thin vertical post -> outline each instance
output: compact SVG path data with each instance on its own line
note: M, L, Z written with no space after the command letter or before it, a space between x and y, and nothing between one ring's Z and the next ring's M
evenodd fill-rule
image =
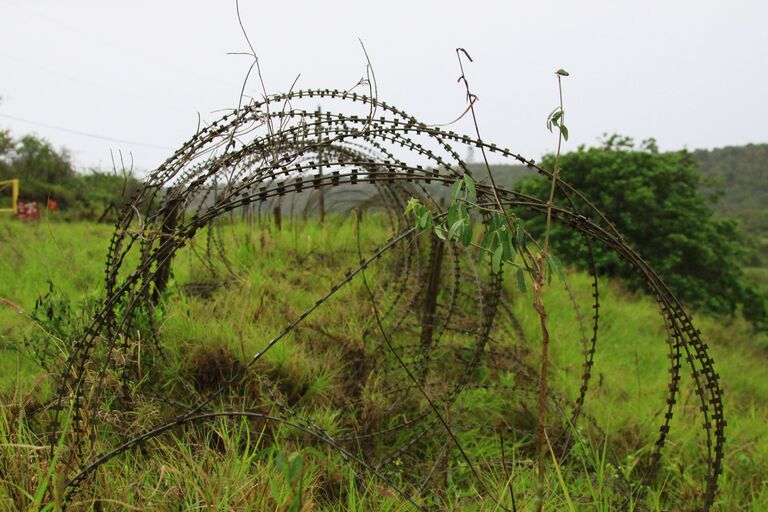
M316 138L318 161L318 172L321 183L322 183L324 158L323 153L321 124L322 116L322 112L320 106L317 107L316 116L317 121L315 130ZM319 211L320 223L323 224L325 220L325 189L321 186L319 190Z
M281 209L279 203L278 205L274 207L273 211L274 219L274 223L276 227L277 231L281 231Z

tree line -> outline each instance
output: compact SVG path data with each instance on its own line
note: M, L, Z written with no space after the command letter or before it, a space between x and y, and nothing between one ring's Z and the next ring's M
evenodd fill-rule
M55 199L63 217L71 219L97 219L103 216L105 211L119 209L140 184L139 180L130 173L123 175L91 169L85 172L78 171L73 163L70 153L65 149L57 149L48 141L34 135L26 135L16 138L8 130L0 130L0 180L16 179L20 180L20 201L35 201L45 205L49 199Z

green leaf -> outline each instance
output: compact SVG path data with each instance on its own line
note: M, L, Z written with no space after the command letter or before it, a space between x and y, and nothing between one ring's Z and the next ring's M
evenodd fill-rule
M551 133L552 129L552 119L556 112L560 110L560 106L557 106L548 114L546 124L547 128Z
M426 210L424 216L426 220L425 221L425 229L427 229L431 228L432 224L432 213L428 210Z
M471 244L473 231L472 230L472 226L470 222L465 222L460 238L461 243L466 247L467 247Z
M570 76L568 72L565 70L561 68L562 69L558 69L555 73L560 76Z
M566 141L568 140L568 130L566 126L564 125L560 125L560 131Z
M499 245L494 251L491 260L493 273L498 274L501 270L501 263L503 252L503 246Z
M464 174L463 179L466 189L466 199L472 202L477 202L477 196L475 183L472 177L468 174Z
M464 203L463 203L459 205L459 210L460 216L465 222L470 223L471 221L468 209L468 206Z
M514 258L515 254L515 250L511 234L507 230L503 230L499 236L501 244L504 250L504 255L505 259L510 260Z
M557 257L552 254L547 254L548 265L550 270L550 274L554 272L557 274L561 282L565 282L565 277L562 265L560 261Z
M452 226L459 218L458 205L452 204L449 208L447 216L447 225Z
M516 274L516 279L519 291L524 294L526 293L526 289L525 278L524 272L522 268L518 268Z
M428 228L431 225L432 217L431 213L426 207L419 217L418 226L419 228L424 229Z
M457 180L453 185L451 191L451 198L452 202L455 202L459 195L462 189L463 184L463 180Z
M448 239L454 239L461 231L465 220L460 218L455 221L451 226L448 233Z
M415 211L416 207L421 205L420 201L416 198L415 197L411 197L407 203L403 215L406 216L410 213L414 211Z
M438 225L434 227L434 232L437 237L442 240L446 240L446 237L447 233L444 227L440 225Z
M518 219L515 223L516 235L517 245L519 249L524 249L526 245L525 229L522 221Z
M490 248L493 242L494 237L496 236L496 231L492 231L488 230L484 235L481 242L481 247L485 250L490 250Z

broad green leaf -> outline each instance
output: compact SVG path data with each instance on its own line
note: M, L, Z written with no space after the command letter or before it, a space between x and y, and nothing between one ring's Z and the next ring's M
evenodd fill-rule
M475 183L472 177L468 174L464 174L463 180L466 188L466 199L472 202L477 202L477 196Z
M451 194L451 198L452 202L455 202L459 195L462 189L463 185L463 180L458 180L452 185Z
M565 70L561 68L556 71L556 74L562 76L570 76L568 72Z
M565 277L562 265L558 258L552 254L547 255L548 264L550 269L550 273L555 272L562 283L565 281Z
M449 230L448 238L452 240L461 232L464 223L464 219L459 218L452 224Z
M487 231L486 231L482 239L481 243L481 247L485 250L490 250L490 248L493 242L493 240L496 235L495 231L491 231L489 230Z
M432 216L430 211L429 210L425 208L425 209L419 218L419 226L421 229L425 229L429 226L431 225Z
M459 214L458 205L452 203L448 210L447 221L447 225L452 226L459 218Z
M548 130L551 132L552 130L552 119L555 113L560 110L560 106L556 107L551 111L547 117L546 125Z
M564 125L562 125L558 128L560 128L560 131L566 141L568 140L568 130L566 126Z
M523 223L521 220L515 222L516 235L517 245L521 250L526 247L525 238L525 231Z
M469 246L472 240L472 226L470 222L465 222L460 236L460 240L465 247Z
M504 230L499 234L500 242L504 250L504 258L508 260L512 260L515 255L515 250L511 235L508 230Z
M525 275L523 270L522 268L518 268L516 274L516 279L519 291L524 294L526 293Z
M460 217L468 223L472 221L471 220L469 215L468 206L464 203L463 203L459 205Z
M500 244L494 251L491 259L492 265L492 271L497 275L501 270L501 263L503 252L503 248Z

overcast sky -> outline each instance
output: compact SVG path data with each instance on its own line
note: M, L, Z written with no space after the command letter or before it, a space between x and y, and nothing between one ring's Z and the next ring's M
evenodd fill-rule
M476 61L465 68L472 87L480 99L477 110L483 138L536 159L553 148L556 140L545 128L545 118L558 101L554 70L564 68L572 74L565 82L565 107L571 138L565 149L595 144L604 132L617 132L641 139L655 136L662 149L701 148L768 142L768 61L768 1L535 1L464 2L419 0L375 2L241 0L241 15L261 62L268 93L286 91L299 73L298 88L350 88L365 74L365 59L357 38L362 38L374 66L380 97L430 124L454 119L464 108L464 91L456 81L459 75L455 47L465 47ZM237 23L234 1L138 0L127 2L96 0L0 0L0 126L18 135L33 132L71 150L77 165L110 167L110 149L132 153L138 169L153 169L194 132L198 113L210 121L222 114L214 111L235 106L249 62L247 57L227 55L247 48ZM471 126L462 121L453 130L471 134ZM251 81L246 92L258 95L257 81Z

